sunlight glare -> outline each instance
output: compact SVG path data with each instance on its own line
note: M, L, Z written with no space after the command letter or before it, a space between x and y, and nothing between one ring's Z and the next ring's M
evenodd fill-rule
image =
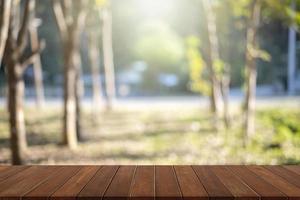
M137 0L140 11L145 15L149 17L159 17L167 13L171 10L172 4L175 1L169 0Z

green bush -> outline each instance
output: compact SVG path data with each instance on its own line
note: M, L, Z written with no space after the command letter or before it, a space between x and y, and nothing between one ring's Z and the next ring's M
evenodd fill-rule
M299 144L298 141L300 141L300 125L299 121L300 117L300 113L299 111L291 110L286 110L282 109L282 110L273 109L271 110L267 110L258 112L258 120L261 125L269 128L274 131L273 132L272 143L277 143L281 144L281 143L289 141L294 143L295 142Z

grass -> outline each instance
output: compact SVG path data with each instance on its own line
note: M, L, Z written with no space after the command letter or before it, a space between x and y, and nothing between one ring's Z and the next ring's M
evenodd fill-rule
M241 115L235 114L231 122L234 122L229 130L214 131L211 125L210 117L207 110L196 108L165 108L134 110L118 109L112 112L103 112L96 115L87 110L84 110L82 127L84 140L79 145L77 150L71 151L60 144L62 125L61 121L62 117L61 109L56 108L46 109L39 111L32 108L26 108L26 125L29 148L26 154L26 164L33 164L242 164L273 164L300 163L300 130L299 126L300 112L294 109L287 109L277 110L270 108L257 111L256 136L251 139L248 146L244 149L241 127L242 121ZM0 110L0 163L9 163L10 154L9 147L9 135L6 110Z

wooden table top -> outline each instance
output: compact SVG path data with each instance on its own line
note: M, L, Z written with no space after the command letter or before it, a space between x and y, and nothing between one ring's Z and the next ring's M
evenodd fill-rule
M291 199L295 200L300 199L300 166L12 166L0 166L0 199L32 199L36 200L43 199L86 199L123 200L127 199L148 200L156 199L161 200L191 200L218 199L222 200L237 199L247 200L262 199L272 200L287 199Z

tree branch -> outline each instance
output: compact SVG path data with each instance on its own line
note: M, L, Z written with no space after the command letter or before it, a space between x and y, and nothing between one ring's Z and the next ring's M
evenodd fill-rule
M67 35L68 29L67 30L67 25L63 10L62 6L60 2L61 1L56 0L54 1L53 2L53 8L56 19L57 24L60 31L61 35L63 38Z
M1 0L1 5L0 16L1 14L0 23L0 28L1 26L0 33L0 68L1 66L2 58L3 56L6 43L9 30L10 17L11 7L11 0Z
M88 2L89 1L82 0L78 3L79 5L78 11L78 15L77 18L78 16L76 27L80 29L81 28L82 28L85 22L87 16Z
M26 39L27 34L30 21L31 18L34 11L35 5L35 1L33 0L26 0L25 5L23 17L20 30L19 29L17 40L17 50L19 54L25 49L27 40Z
M42 40L41 41L36 49L33 49L30 55L26 56L26 58L21 59L20 63L21 63L23 70L25 70L29 65L33 63L35 58L36 58L36 56L42 52L45 47L45 42L46 41Z
M73 17L74 16L72 15L77 13L73 13L74 4L77 5L77 2L78 0L76 2L72 2L72 0L63 0L62 2L63 12L65 17L66 25L68 26L72 25L74 21Z

